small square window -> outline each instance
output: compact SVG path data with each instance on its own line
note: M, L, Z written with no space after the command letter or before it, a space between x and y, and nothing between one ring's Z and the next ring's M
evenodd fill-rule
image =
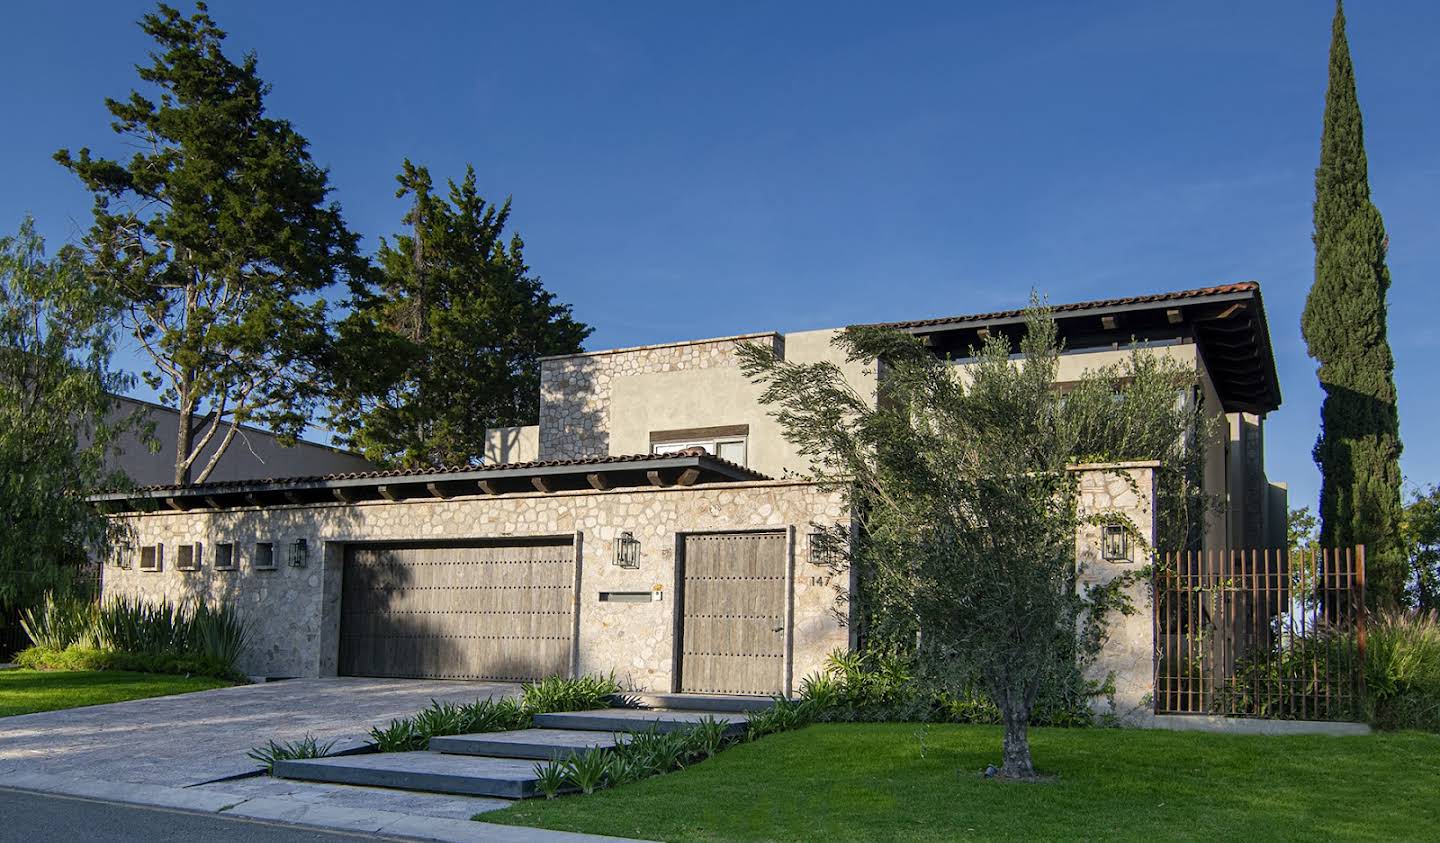
M149 572L157 572L163 570L163 545L158 545L141 546L140 551L139 570Z
M182 571L198 571L201 565L202 545L199 543L182 545L177 548L176 569Z
M235 562L234 547L234 543L217 543L214 548L214 568L217 570L234 570L236 567Z
M276 564L273 542L257 542L255 545L255 550L253 562L253 568L256 570L276 570Z

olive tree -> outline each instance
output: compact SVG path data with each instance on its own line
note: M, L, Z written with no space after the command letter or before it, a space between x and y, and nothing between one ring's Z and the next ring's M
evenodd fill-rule
M922 676L950 691L979 687L1000 709L1004 725L1002 777L1025 780L1035 777L1027 733L1037 694L1075 651L1077 623L1086 607L1076 590L1077 477L1068 467L1078 460L1152 458L1182 464L1195 449L1194 433L1203 414L1181 394L1196 372L1160 356L1138 350L1127 363L1091 372L1064 390L1056 389L1059 337L1049 310L1032 304L1017 351L1002 334L994 334L963 366L939 358L909 334L877 327L851 327L834 340L850 362L879 361L878 395L861 395L831 362L796 363L779 360L765 346L747 345L740 352L745 374L764 386L762 398L798 450L812 461L814 480L846 490L863 532L853 555L872 622L908 628ZM1100 514L1086 520L1106 520L1136 530L1116 515ZM1128 442L1163 453L1130 454Z

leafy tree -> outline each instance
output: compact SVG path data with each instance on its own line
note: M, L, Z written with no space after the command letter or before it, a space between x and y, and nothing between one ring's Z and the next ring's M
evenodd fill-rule
M106 458L124 421L115 417L112 393L127 386L127 378L109 367L112 339L107 303L87 281L78 251L67 247L54 260L45 258L43 241L27 218L16 235L0 238L0 499L0 619L17 609L34 605L45 591L63 591L72 583L90 551L101 554L111 536L107 520L86 503L83 494L100 486L120 485L124 479L106 472Z
M473 464L484 458L486 428L534 423L538 417L540 356L577 352L591 329L573 319L569 307L558 303L528 271L519 234L506 235L511 201L493 206L478 195L473 167L460 183L450 182L448 200L434 192L429 171L406 160L398 177L397 197L412 197L412 204L403 221L411 230L381 245L378 289L358 287L353 312L344 322L333 365L337 394L332 411L332 426L344 441L378 463L408 466Z
M1387 339L1387 295L1390 279L1385 259L1388 242L1380 214L1371 201L1361 115L1341 4L1337 2L1333 26L1328 88L1314 208L1315 278L1301 320L1309 354L1319 362L1318 378L1326 394L1321 412L1321 432L1313 453L1322 475L1320 544L1331 547L1365 544L1372 605L1396 606L1403 598L1406 576L1399 531L1401 514L1400 440L1393 357Z
M1440 486L1431 485L1427 490L1416 489L1411 501L1405 508L1402 524L1402 532L1409 564L1411 601L1421 613L1440 609Z
M1306 551L1317 545L1318 537L1319 521L1308 507L1289 509L1287 521L1287 546L1291 549Z
M306 140L286 121L267 116L264 101L270 87L260 79L253 52L236 64L221 50L225 36L200 3L190 18L163 4L142 19L141 27L158 45L138 74L158 100L134 90L126 101L106 99L114 130L138 148L127 162L93 157L88 149L58 151L55 159L79 176L94 195L94 224L87 237L95 281L121 298L125 322L154 365L142 375L180 415L174 482L205 481L245 421L268 426L288 441L302 431L321 392L315 364L328 343L326 305L318 295L327 286L367 270L335 204L327 204L328 174L311 160ZM207 446L214 449L209 461L199 461Z
M960 696L978 684L1001 712L1005 728L1002 776L1023 779L1035 776L1027 737L1031 713L1042 687L1073 667L1078 622L1087 606L1075 587L1077 526L1114 515L1082 516L1077 512L1077 478L1066 466L1083 459L1160 458L1174 462L1185 443L1196 409L1176 400L1177 384L1194 382L1195 373L1138 351L1126 365L1087 374L1066 393L1055 388L1059 350L1056 325L1047 309L1031 307L1016 361L1010 340L996 333L963 369L938 358L911 336L877 327L850 327L835 340L850 361L885 361L877 396L858 394L833 362L802 364L779 360L765 346L747 345L740 351L743 370L764 388L762 397L799 451L811 460L815 480L846 491L864 536L852 556L870 623L890 625L888 640L913 642L924 679Z

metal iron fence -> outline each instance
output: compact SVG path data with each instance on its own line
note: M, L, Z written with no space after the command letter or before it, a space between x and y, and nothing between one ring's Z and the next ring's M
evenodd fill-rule
M1163 554L1154 574L1155 712L1161 714L1208 714L1306 720L1348 720L1361 718L1364 693L1365 613L1364 547L1299 551L1252 549L1223 552L1178 552Z
M31 642L20 624L20 617L23 606L10 606L0 605L0 662L9 661L15 654L29 646ZM99 565L88 562L73 569L66 579L59 580L66 584L62 590L82 596L97 597L100 593L102 572ZM2 569L0 577L19 584L28 591L47 587L54 579L53 574L41 574L31 570Z

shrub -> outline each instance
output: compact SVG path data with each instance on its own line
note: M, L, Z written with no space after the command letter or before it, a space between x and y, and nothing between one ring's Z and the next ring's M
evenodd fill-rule
M593 748L584 752L575 753L563 762L567 782L588 795L597 789L604 786L607 774L610 768L608 753L601 748Z
M686 731L688 749L692 756L711 758L727 743L728 721L718 720L710 716L705 716L692 728Z
M62 650L76 644L88 647L96 646L94 635L96 611L94 601L73 596L58 596L47 592L39 606L21 611L20 625L35 646L53 650Z
M191 621L191 650L203 658L217 663L232 667L237 663L246 646L249 636L249 629L231 603L222 603L213 608L207 602L201 602L196 605Z
M817 713L833 710L837 697L818 696L797 701L776 697L769 708L761 711L753 712L748 716L746 740L754 740L769 734L796 729L808 724L816 718ZM829 687L819 683L816 687Z
M271 740L264 746L256 747L247 752L247 756L262 764L267 773L273 773L274 764L278 761L287 760L325 757L334 746L334 741L319 743L315 737L308 734L299 741L279 743Z
M577 711L607 707L612 695L619 693L620 688L612 676L587 675L574 679L562 677L549 677L534 683L522 685L521 705L527 710L534 713Z
M424 750L428 744L429 736L423 735L417 730L416 721L411 718L394 719L384 728L372 727L369 734L380 752L402 752Z
M203 601L176 604L166 599L154 602L128 597L116 597L97 605L94 601L48 595L40 605L23 613L22 622L36 645L21 654L27 664L43 670L133 670L170 673L193 673L243 681L235 667L248 639L248 628L232 605L223 603L215 607Z
M96 617L97 637L101 648L130 653L172 653L193 652L193 639L189 616L182 605L173 603L167 597L153 603L136 597L116 596L102 603Z
M901 651L873 650L867 651L836 651L828 657L824 673L804 678L799 695L804 709L788 708L781 702L758 718L752 717L750 731L752 737L803 725L811 721L1000 723L999 708L975 685L956 690L936 686L914 675L912 656ZM1032 725L1085 726L1093 723L1087 698L1096 691L1083 683L1076 672L1048 685L1036 701L1030 721Z
M144 654L124 653L79 645L73 645L62 650L33 646L16 655L15 660L19 666L37 670L78 671L132 671L137 672L209 676L243 683L245 677L227 666L200 656L183 656L167 654Z
M1435 612L1396 612L1382 614L1368 629L1365 670L1368 715L1371 722L1383 729L1414 728L1440 732L1440 616Z
M660 732L656 726L642 732L631 733L628 740L617 745L613 752L625 755L646 776L663 774L683 767L687 761L690 748L688 736L685 732Z
M539 763L535 764L536 784L538 790L548 799L554 799L566 785L567 777L564 765L560 762L552 761L544 764Z

